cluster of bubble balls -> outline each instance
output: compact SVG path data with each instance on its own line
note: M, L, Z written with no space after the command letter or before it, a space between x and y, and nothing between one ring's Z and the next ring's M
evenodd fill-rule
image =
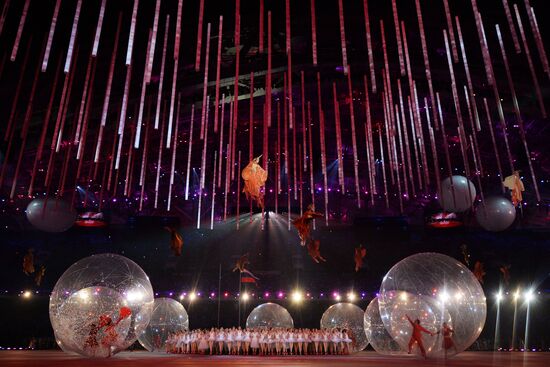
M128 258L114 254L99 254L82 259L70 266L58 280L50 296L49 309L50 319L57 343L63 351L89 357L108 357L130 347L145 330L150 321L154 303L154 293L148 277L141 267Z
M338 303L331 306L324 312L320 321L320 325L321 329L332 329L337 328L341 330L346 330L348 336L351 340L349 351L351 353L355 353L361 351L367 347L368 342L363 325L364 311L357 306L351 303Z
M264 303L254 308L250 313L246 321L246 328L250 329L253 328L281 328L288 329L294 327L294 322L289 312L283 307L274 303Z
M166 346L166 342L169 336L176 333L189 330L189 320L187 312L181 303L171 298L155 298L154 305L150 321L144 332L139 336L138 341L143 347L149 351L164 351Z
M365 330L370 343L375 350L383 354L397 354L408 350L408 345L411 335L412 327L406 316L414 320L419 319L422 326L435 335L422 334L423 343L428 356L451 356L465 350L477 339L483 328L487 313L485 295L479 283L470 270L457 260L439 253L420 253L405 258L392 267L383 279L378 298L369 305L365 314ZM445 351L441 330L444 322L453 329L452 337L455 347ZM415 352L419 349L414 346Z

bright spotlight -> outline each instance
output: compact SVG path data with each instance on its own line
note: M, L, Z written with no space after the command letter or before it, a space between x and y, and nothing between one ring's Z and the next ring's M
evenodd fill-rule
M502 292L500 290L498 294L497 292L495 299L496 298L497 303L500 303L504 298L504 296Z
M518 300L520 296L520 293L519 288L515 293L514 291L513 297L514 301L517 301Z
M32 292L28 290L24 290L26 291L22 292L22 297L26 299L28 299L32 296Z
M448 301L450 297L448 293L445 291L443 291L439 296L439 297L442 302L446 302Z
M241 295L241 299L244 301L248 301L250 297L248 293L246 292L245 292Z
M353 302L357 299L357 297L355 293L351 292L350 291L347 295L347 297L348 301Z
M196 292L193 292L189 294L189 300L192 302L196 300L197 296L195 293Z
M292 293L292 295L291 297L293 302L298 303L302 302L304 298L302 291L296 290Z
M526 302L528 303L534 300L535 295L534 294L533 289L526 291L524 297Z

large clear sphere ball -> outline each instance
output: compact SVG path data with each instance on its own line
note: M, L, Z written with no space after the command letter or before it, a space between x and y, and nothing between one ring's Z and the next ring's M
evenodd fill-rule
M294 326L293 320L289 312L283 307L274 303L264 303L254 308L249 315L246 321L246 328L293 328Z
M438 253L420 253L405 258L392 267L383 279L380 290L379 305L381 317L386 328L392 337L403 347L412 329L406 317L409 316L412 320L419 319L422 326L431 332L441 332L444 321L454 331L451 336L456 348L447 349L447 356L459 353L469 347L479 336L483 328L487 313L486 300L483 290L478 281L470 270L454 258ZM444 354L444 341L441 333L434 337L422 333L424 344L429 356L439 356Z
M143 347L149 351L164 351L166 348L166 342L170 335L189 330L189 320L187 312L181 303L171 298L156 298L154 302L153 312L149 324L143 333L139 336L138 340Z
M49 311L50 319L58 345L65 351L91 357L104 357L112 355L127 348L135 342L149 324L154 302L153 290L149 279L143 270L133 261L120 255L110 254L100 254L91 256L78 261L66 270L57 282L50 296Z
M36 228L42 231L54 233L64 232L72 227L77 217L77 214L74 208L67 202L61 199L49 198L50 199L42 198L38 199L35 199L29 203L26 209L26 216L30 223Z
M476 190L474 184L464 176L455 175L451 177L448 177L441 181L441 191L438 200L444 210L448 212L453 212L455 213L467 211L473 205L476 195Z
M477 206L476 215L477 222L486 230L495 232L507 230L514 222L516 217L516 210L513 204L508 199L501 197L494 196L488 198Z
M379 309L378 297L375 297L369 304L364 314L364 329L368 341L375 351L381 354L388 355L395 355L404 354L405 350L394 340L387 330L382 320Z
M331 306L324 312L320 321L320 325L321 329L332 329L336 328L346 332L351 341L349 344L349 353L355 353L361 351L367 347L368 343L363 324L364 324L364 311L357 306L351 303L338 303Z

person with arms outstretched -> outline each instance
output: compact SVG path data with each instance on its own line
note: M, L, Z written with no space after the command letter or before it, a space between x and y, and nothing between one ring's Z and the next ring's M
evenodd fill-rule
M413 320L406 314L407 321L408 320L413 328L412 333L410 340L408 344L408 353L410 354L412 350L413 345L416 343L418 346L423 357L426 358L426 352L424 346L423 347L422 332L423 332L432 336L435 334L426 329L420 325L420 319Z

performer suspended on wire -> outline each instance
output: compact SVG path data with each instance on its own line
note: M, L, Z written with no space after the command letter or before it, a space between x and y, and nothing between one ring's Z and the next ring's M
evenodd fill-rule
M23 272L27 275L29 275L35 272L34 261L34 250L31 248L29 248L23 259Z
M183 242L183 238L176 228L172 227L165 227L163 228L169 232L170 232L170 247L175 256L180 256L182 251Z
M503 183L505 187L511 190L511 199L514 206L516 207L520 205L523 198L522 193L525 189L520 175L520 171L515 170L512 175L506 177Z
M252 160L242 171L241 175L244 181L244 186L243 190L248 200L255 200L257 204L263 211L264 207L264 194L263 189L268 176L267 171L265 170L259 165L260 155Z
M416 319L414 322L407 314L406 316L407 320L409 321L412 327L412 332L410 340L408 344L408 353L410 354L412 350L413 345L416 343L418 346L423 357L426 358L426 352L423 343L422 336L422 332L433 336L434 334L420 325L420 319Z
M486 274L485 270L484 269L484 265L482 262L478 261L475 262L473 273L476 278L480 283L481 284L483 284L483 279Z
M320 253L320 241L318 240L312 240L307 242L307 249L308 253L313 260L317 263L321 261L326 262L326 259L323 258Z
M315 218L319 218L323 217L323 214L315 211L313 204L309 204L307 208L303 215L293 221L293 225L295 226L298 231L300 238L301 242L301 246L305 246L308 241L310 241L311 231L311 224Z
M362 247L362 245L358 246L360 247L355 248L354 258L355 264L355 272L358 272L363 265L363 259L366 255L366 249Z

